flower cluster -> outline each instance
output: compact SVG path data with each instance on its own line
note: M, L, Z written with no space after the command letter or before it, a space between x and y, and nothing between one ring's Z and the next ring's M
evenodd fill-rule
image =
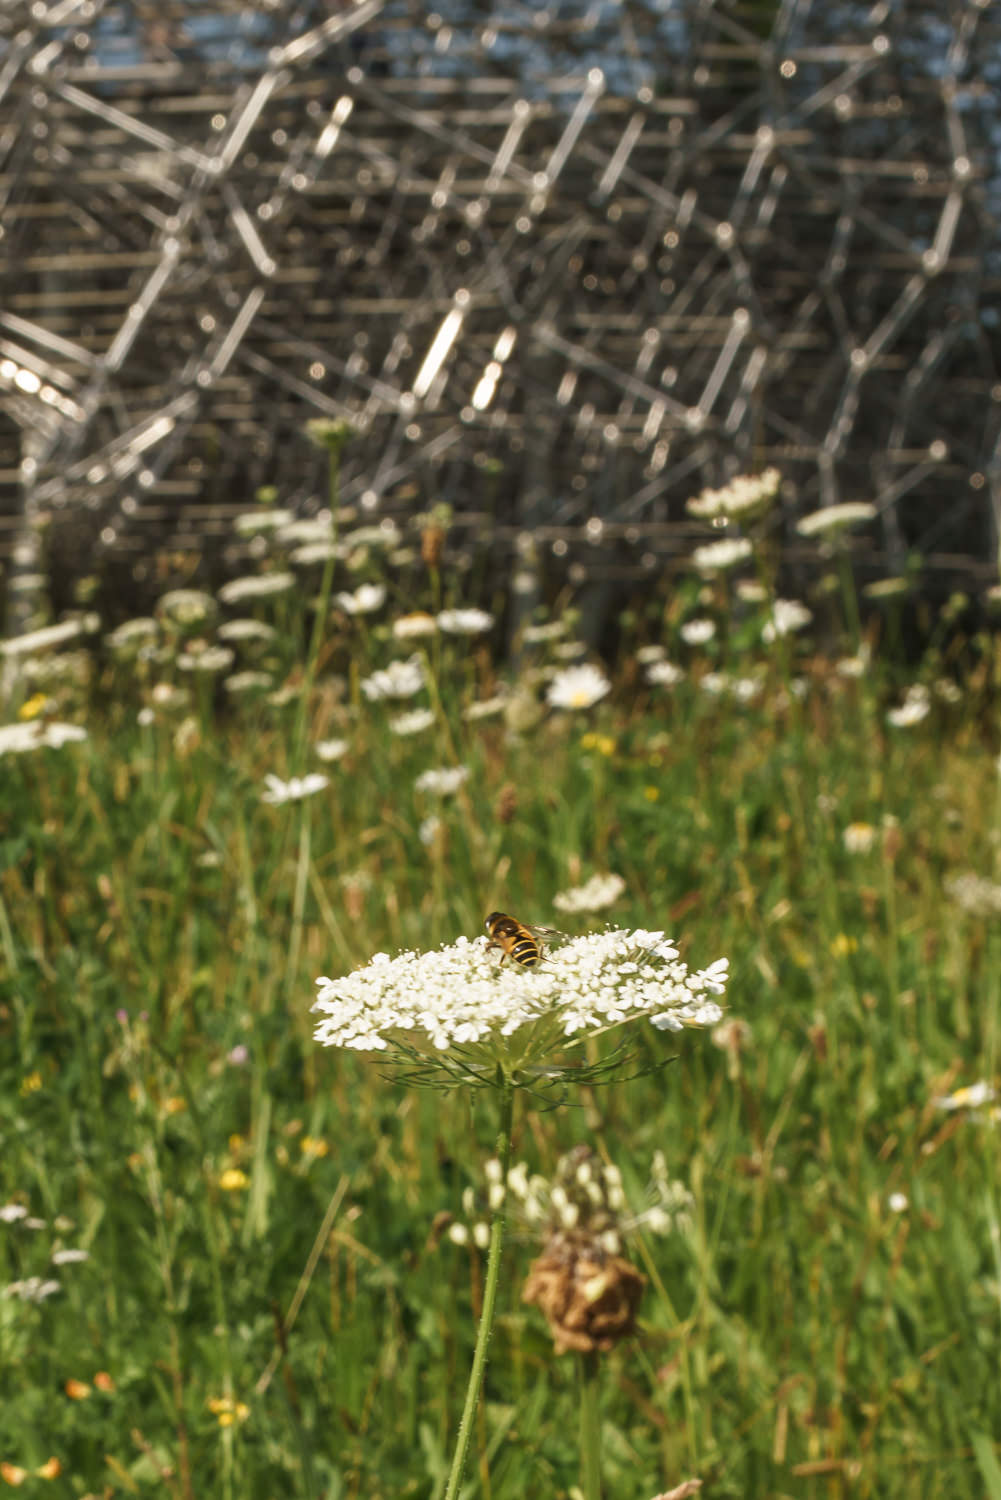
M675 1031L690 1025L715 1025L722 1013L716 998L726 990L728 959L719 959L705 970L690 972L663 932L617 930L578 938L546 953L541 963L530 970L500 965L484 938L458 940L455 944L425 953L378 954L366 967L340 979L319 978L313 1010L320 1013L313 1036L324 1045L383 1051L397 1043L431 1053L479 1046L490 1056L499 1050L535 1060L556 1042L596 1034L643 1016L659 1029Z
M777 493L782 477L776 468L768 468L760 476L737 476L726 486L718 490L704 489L699 496L687 500L686 506L689 513L702 519L723 520L744 517L767 506Z
M621 876L613 873L606 875L595 875L582 886L569 889L559 893L554 898L554 905L558 910L569 913L591 912L601 910L613 904L626 888L626 883Z

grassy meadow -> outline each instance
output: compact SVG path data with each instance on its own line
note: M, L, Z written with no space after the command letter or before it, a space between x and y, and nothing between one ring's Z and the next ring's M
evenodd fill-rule
M768 579L739 589L730 570L677 571L627 616L613 664L576 645L572 601L563 601L505 652L500 611L476 571L452 567L444 519L398 533L342 519L339 534L260 510L252 583L203 596L200 577L171 576L148 621L116 629L81 609L78 638L24 644L0 742L0 1259L0 1480L28 1495L350 1499L442 1495L483 1291L483 1252L443 1232L483 1184L497 1125L491 1094L410 1088L375 1059L312 1042L314 980L347 973L374 955L475 937L495 907L578 934L612 925L666 929L693 968L730 958L725 1022L676 1036L630 1027L631 1068L550 1108L520 1101L514 1155L546 1174L569 1147L585 1142L620 1168L628 1195L641 1195L655 1150L694 1196L689 1232L634 1240L629 1255L648 1278L638 1332L601 1360L604 1493L643 1500L697 1476L707 1497L1001 1497L1001 1251L997 1126L987 1088L997 1080L1001 955L996 641L947 633L909 668L893 651L892 600L862 602L863 638L838 592L807 600L815 618L778 613ZM520 1291L539 1246L516 1228L506 1243L500 1306L463 1494L499 1499L572 1496L579 1481L576 1371ZM611 873L625 886L603 910L559 911L557 895Z

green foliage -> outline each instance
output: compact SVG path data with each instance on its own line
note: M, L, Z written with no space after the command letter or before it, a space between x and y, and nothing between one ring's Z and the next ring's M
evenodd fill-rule
M645 1500L695 1474L712 1496L970 1496L1001 1493L995 1435L1000 1432L997 1126L986 1110L938 1110L934 1098L997 1073L1001 944L995 915L970 912L946 895L950 874L997 875L998 773L989 721L988 654L958 702L940 701L913 727L888 727L883 668L844 677L780 641L766 654L752 611L711 647L713 668L756 680L748 699L707 691L697 651L676 687L648 687L626 640L610 695L588 710L531 715L519 735L501 717L463 717L497 688L490 652L462 637L396 645L387 626L336 612L320 620L305 707L298 700L311 590L257 607L281 629L259 654L276 687L262 698L224 697L208 684L171 709L155 684L190 685L169 650L155 661L99 656L89 684L51 702L89 727L87 742L4 757L0 793L0 1131L4 1200L29 1214L0 1224L0 1285L52 1277L61 1289L40 1301L0 1296L0 1460L35 1472L56 1456L67 1495L438 1496L448 1467L482 1293L480 1256L435 1232L436 1215L460 1213L463 1189L481 1186L496 1126L490 1097L403 1089L374 1062L313 1045L309 1012L313 983L387 951L476 935L493 907L552 924L554 894L597 870L621 873L627 890L610 913L555 918L576 932L600 923L667 928L693 966L730 956L729 1016L747 1027L677 1038L666 1070L664 1036L635 1033L636 1075L518 1119L516 1152L545 1172L573 1142L590 1141L636 1182L659 1147L696 1196L694 1232L639 1246L648 1283L640 1334L603 1360L603 1459L607 1494ZM578 1479L577 1388L572 1359L555 1359L540 1318L518 1300L535 1245L515 1235L467 1482L468 1494L566 1496ZM431 728L399 736L389 720L414 704L369 701L359 685L372 670L416 649L426 661ZM320 771L331 779L322 792L281 806L262 803L263 778ZM454 795L417 792L418 773L450 765L470 771ZM521 657L520 691L540 697L549 646ZM342 758L321 764L310 747L335 735L348 741ZM871 848L850 853L844 828L869 824ZM60 1249L85 1249L88 1259L53 1265ZM368 549L354 578L381 575Z

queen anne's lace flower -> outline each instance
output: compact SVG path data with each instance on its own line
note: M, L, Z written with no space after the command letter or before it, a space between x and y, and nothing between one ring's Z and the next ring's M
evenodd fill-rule
M750 539L739 537L725 538L696 547L692 555L692 561L697 570L710 573L725 570L737 565L751 556L753 548Z
M775 599L772 609L771 616L762 629L762 639L767 643L772 643L777 639L802 629L813 619L812 613L805 605L795 600Z
M778 492L781 476L776 468L768 468L762 474L755 476L737 476L726 486L718 490L705 489L696 497L690 498L685 504L690 514L706 519L745 517L754 512L766 507Z
M26 753L39 748L61 748L68 744L87 740L87 731L80 726L51 721L33 720L26 722L0 726L0 756L12 753Z
M261 795L261 800L272 805L280 806L292 801L302 800L326 788L329 784L329 779L321 773L310 773L303 777L293 777L286 783L274 774L268 773L265 777L266 789Z
M257 575L250 575L233 579L222 586L218 591L218 597L224 604L233 605L263 598L267 598L291 591L297 585L294 575L288 572L275 572Z
M392 661L387 668L375 672L361 681L361 689L367 699L373 701L411 697L421 690L425 681L425 672L421 657L415 656L405 661Z
M595 875L583 885L558 893L554 898L553 904L558 910L570 913L596 911L601 910L613 904L626 888L626 881L616 873L604 875Z
M437 616L437 624L441 630L447 634L460 635L476 635L490 629L494 622L494 615L477 608L458 608L440 611Z
M320 1013L313 1036L324 1045L383 1052L398 1043L432 1056L454 1049L477 1049L483 1058L516 1057L520 1063L543 1060L568 1041L594 1035L643 1016L661 1030L716 1024L723 1014L716 998L726 990L728 959L719 959L705 970L690 972L662 931L620 930L580 937L545 953L541 963L529 971L499 963L485 940L460 938L455 944L425 953L377 954L367 966L340 979L319 978L313 1010Z

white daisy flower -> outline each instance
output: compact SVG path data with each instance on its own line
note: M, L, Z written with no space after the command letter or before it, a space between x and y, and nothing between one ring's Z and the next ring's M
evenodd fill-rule
M8 1203L0 1207L0 1222L11 1223L25 1218L28 1212L26 1207L17 1203Z
M591 664L583 664L558 671L549 683L546 692L546 699L551 706L567 710L585 709L592 706L606 696L611 689L611 684L600 669Z
M889 1195L887 1202L889 1209L894 1213L902 1213L906 1211L909 1206L909 1200L905 1194L901 1192L894 1192Z
M640 1017L665 1030L717 1023L723 1014L715 998L725 990L728 961L721 958L704 971L690 972L663 932L619 930L581 937L547 952L539 966L528 970L498 963L484 936L425 953L379 954L364 968L339 979L319 978L313 1010L320 1013L313 1037L324 1045L383 1052L398 1042L431 1055L459 1047L467 1067L481 1059L488 1069L501 1057L521 1065L551 1056L554 1049L606 1031Z
M985 1081L981 1080L972 1085L959 1088L948 1095L932 1098L932 1105L937 1109L949 1112L964 1109L977 1109L993 1102L996 1096L996 1090Z
M310 773L301 778L295 777L286 782L270 773L264 776L267 788L262 794L262 801L275 806L280 806L292 801L302 800L326 788L329 784L329 778L321 773Z
M867 854L872 848L876 838L876 829L870 824L863 822L853 822L845 827L842 836L843 846L848 853Z
M89 1259L89 1252L79 1248L66 1248L66 1249L52 1251L51 1260L54 1265L63 1265L83 1262Z

